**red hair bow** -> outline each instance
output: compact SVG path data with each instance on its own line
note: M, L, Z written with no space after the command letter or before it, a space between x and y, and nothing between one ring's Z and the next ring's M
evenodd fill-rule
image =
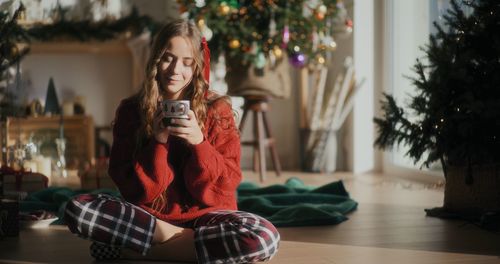
M204 67L203 71L205 80L209 83L210 71L210 52L207 42L204 36L202 39L202 45L204 56Z
M205 37L203 37L202 40L202 44L204 59L204 67L203 71L204 77L207 83L208 84L209 84L210 74L210 51ZM207 89L204 95L206 99L208 96L208 89Z

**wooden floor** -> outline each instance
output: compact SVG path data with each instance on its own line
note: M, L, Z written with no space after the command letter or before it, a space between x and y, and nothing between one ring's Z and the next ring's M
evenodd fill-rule
M500 234L488 232L466 222L444 220L425 216L424 209L442 205L443 193L442 186L427 185L395 179L373 174L357 175L339 173L332 175L310 174L294 172L285 172L281 177L277 177L270 171L264 185L280 183L291 177L301 178L308 185L320 185L341 179L354 200L359 202L358 210L349 215L349 220L337 225L331 226L293 228L279 228L282 239L279 252L270 262L275 264L294 263L330 263L334 264L367 263L436 263L475 264L500 263ZM93 263L88 253L89 243L72 235L65 228L53 227L48 229L23 230L18 238L7 238L0 241L0 263ZM252 172L244 172L244 179L248 181L257 181L259 176ZM129 263L123 260L119 263Z

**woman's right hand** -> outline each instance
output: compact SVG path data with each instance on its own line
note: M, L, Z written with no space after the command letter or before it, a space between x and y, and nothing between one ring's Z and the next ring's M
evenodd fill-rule
M163 124L164 113L161 108L162 107L158 106L154 116L153 123L153 134L156 140L160 143L166 143L169 135L167 127Z

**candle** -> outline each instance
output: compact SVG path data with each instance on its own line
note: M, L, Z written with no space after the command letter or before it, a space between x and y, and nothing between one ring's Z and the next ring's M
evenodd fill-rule
M50 183L50 181L52 175L51 162L51 158L42 156L37 156L35 159L37 167L38 172L48 177Z
M70 116L74 115L74 105L72 101L67 101L63 103L63 110L62 112L64 116Z
M38 172L38 166L36 161L34 160L25 160L23 164L23 167L25 171L32 172Z

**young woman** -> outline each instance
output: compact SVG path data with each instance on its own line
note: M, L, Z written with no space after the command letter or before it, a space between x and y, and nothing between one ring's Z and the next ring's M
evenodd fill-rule
M113 142L110 159L109 174L117 185L124 199L102 194L77 196L67 204L65 218L70 230L81 237L93 240L90 253L98 259L123 257L185 261L196 261L200 263L245 263L268 260L277 252L280 237L275 227L268 221L256 215L237 210L236 189L241 180L239 135L228 100L208 91L209 51L205 41L193 24L180 20L166 25L156 36L147 68L147 78L141 91L136 95L122 101L116 112L113 130ZM160 102L167 100L190 100L189 119L173 119L174 125L165 126L161 120L165 117Z

